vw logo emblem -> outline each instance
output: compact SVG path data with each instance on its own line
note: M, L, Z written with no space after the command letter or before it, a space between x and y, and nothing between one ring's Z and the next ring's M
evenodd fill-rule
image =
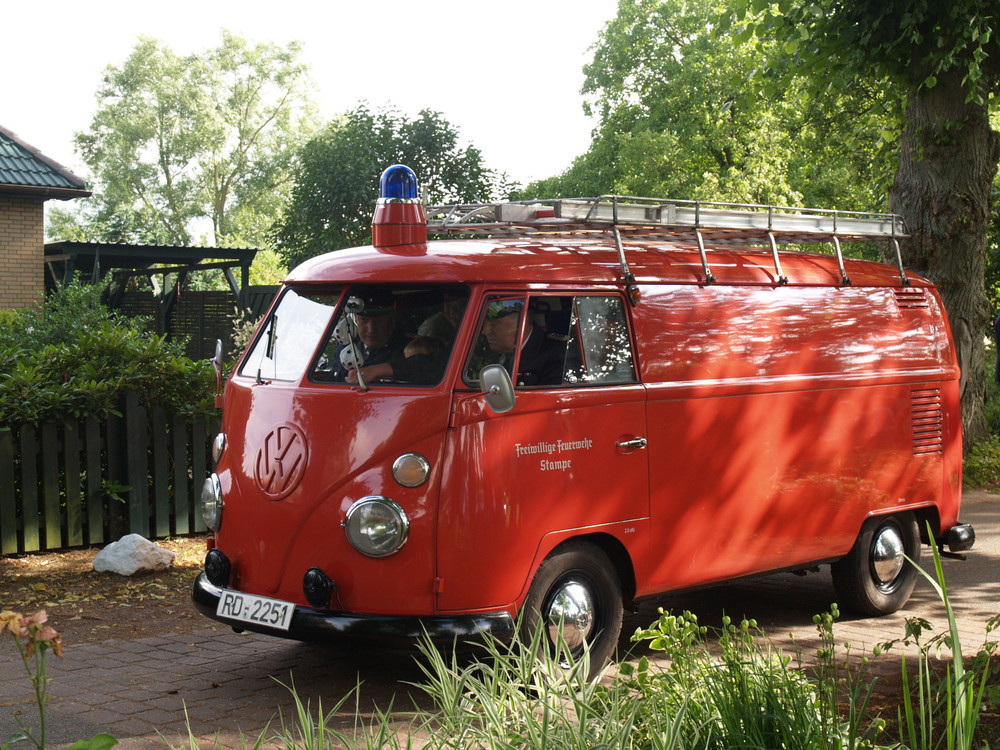
M279 500L290 494L299 484L304 474L308 457L307 443L303 435L296 427L286 424L275 428L266 437L257 453L255 465L255 478L257 486L266 497L273 500Z

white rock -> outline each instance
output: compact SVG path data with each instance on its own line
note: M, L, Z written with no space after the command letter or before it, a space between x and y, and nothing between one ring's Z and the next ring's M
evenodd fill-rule
M154 544L138 534L129 534L108 545L97 553L93 565L94 570L100 572L113 572L125 576L129 576L139 573L161 571L170 568L176 556L174 552Z

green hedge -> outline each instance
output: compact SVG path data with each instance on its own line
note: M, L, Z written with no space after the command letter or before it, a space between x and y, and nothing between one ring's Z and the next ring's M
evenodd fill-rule
M27 423L55 422L87 416L103 417L116 409L124 392L134 390L144 408L162 407L174 413L195 416L212 414L215 385L214 370L208 361L193 361L184 356L182 342L172 342L144 330L145 320L130 319L105 307L101 300L102 288L93 286L71 285L49 296L39 307L0 314L0 429Z

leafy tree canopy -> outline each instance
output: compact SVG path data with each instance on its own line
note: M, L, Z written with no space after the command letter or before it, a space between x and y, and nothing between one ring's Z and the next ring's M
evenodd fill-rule
M861 89L814 100L807 97L802 82L793 80L762 98L748 84L773 42L757 44L750 36L721 38L717 23L729 4L720 0L621 0L617 16L605 27L595 47L593 61L585 67L585 109L599 119L592 147L562 175L528 186L525 196L588 195L615 193L740 202L833 207L871 210L884 208L891 169L891 147L899 108L883 106L877 91Z
M884 77L906 90L934 88L944 77L959 83L968 101L985 104L1000 91L1000 40L997 36L1000 8L995 0L777 0L734 0L734 13L722 16L721 28L724 33L733 30L738 39L765 38L781 40L777 53L767 58L773 70L807 74L816 92L850 88L865 78Z
M222 246L245 245L266 246L269 228L279 214L291 182L290 168L294 152L310 132L311 107L307 93L309 82L297 45L251 44L232 34L224 32L221 45L202 54L179 56L154 39L141 38L125 63L107 68L97 96L99 104L89 130L76 135L77 148L93 173L97 185L95 195L77 217L57 212L49 231L63 238L189 245L197 231L204 234L199 241Z
M1000 155L1000 135L990 123L990 111L1000 92L1000 42L996 36L1000 7L995 0L857 0L735 0L733 12L725 16L720 28L776 46L757 77L766 92L784 84L793 76L806 75L813 96L847 91L861 84L883 85L905 106L900 135L900 158L890 193L892 209L904 217L911 236L903 244L904 263L938 283L950 318L963 376L961 388L966 446L985 436L983 358L983 334L990 322L984 279L992 198Z
M478 149L472 146L460 146L458 130L439 113L423 109L414 120L391 109L373 111L363 103L330 124L301 150L296 183L287 209L277 226L276 239L283 257L290 267L319 254L368 242L380 174L388 166L399 162L415 170L427 204L494 200L505 196L510 190L506 176L486 168Z

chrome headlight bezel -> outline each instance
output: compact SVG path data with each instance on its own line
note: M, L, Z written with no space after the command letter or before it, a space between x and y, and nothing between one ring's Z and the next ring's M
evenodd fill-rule
M227 442L225 433L219 432L214 438L212 442L212 454L214 465L218 464L225 450Z
M410 522L405 510L393 500L382 496L365 496L351 505L342 524L349 542L358 552L368 557L377 558L387 557L399 551L407 541Z
M401 455L395 460L392 466L392 474L396 482L404 487L411 488L419 487L426 482L430 474L430 465L427 459L421 454L410 452Z
M203 519L207 527L214 532L218 532L221 526L223 509L223 499L220 478L213 472L204 482L201 493L201 510Z

